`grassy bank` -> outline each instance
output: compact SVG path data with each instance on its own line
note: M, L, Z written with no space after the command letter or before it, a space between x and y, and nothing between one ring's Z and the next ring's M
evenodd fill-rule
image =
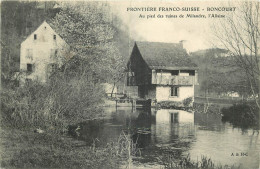
M129 162L129 154L133 155L134 148L132 142L124 135L120 136L117 142L113 143L109 143L104 147L100 147L98 148L94 145L90 146L86 146L84 142L80 141L64 136L56 135L45 133L36 133L32 131L28 130L22 130L14 129L2 128L0 133L1 147L1 168L71 168L91 168L95 169L112 168L119 168L123 164Z
M221 111L223 108L227 108L233 105L228 104L222 105L224 104L212 103L208 103L210 104L204 103L200 103L194 102L193 105L193 109L195 112L204 113L216 114L220 114L222 113Z
M184 157L179 160L174 159L171 155L168 155L163 158L163 165L165 169L239 169L242 167L233 165L231 166L218 164L218 165L214 163L211 159L203 156L202 155L201 160L197 161L192 161L190 157L189 156L185 157Z

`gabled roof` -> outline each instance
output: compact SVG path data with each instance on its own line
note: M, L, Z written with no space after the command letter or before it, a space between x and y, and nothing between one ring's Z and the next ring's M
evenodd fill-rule
M21 44L30 39L33 35L34 34L39 31L41 27L46 26L48 27L48 29L52 30L50 31L57 35L60 39L62 39L65 43L66 44L68 45L64 39L57 33L56 32L45 20L37 27L38 28L34 31L28 36L23 40Z
M172 43L152 42L137 42L135 43L141 54L141 55L147 64L151 69L166 69L170 70L183 69L198 69L197 65L191 61L186 51L182 46L182 44L178 43Z

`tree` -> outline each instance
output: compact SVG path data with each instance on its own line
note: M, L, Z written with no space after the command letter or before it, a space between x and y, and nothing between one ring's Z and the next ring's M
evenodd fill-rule
M259 110L260 108L259 100L260 92L259 88L260 82L260 72L259 51L260 29L260 9L259 2L254 1L248 2L241 2L241 3L237 10L229 13L224 20L222 20L217 24L214 25L213 29L215 35L221 44L228 50L230 54L235 60L237 65L242 68L246 76L247 84L250 88L250 92L254 98L256 104Z
M72 51L78 56L85 61L84 62L83 74L87 73L94 77L94 79L97 79L101 82L115 82L122 77L121 76L123 69L123 59L115 43L115 34L116 30L112 23L112 19L109 6L105 3L95 2L80 2L70 3L63 2L61 5L61 12L55 16L50 25L56 30L58 34L62 36L66 42L70 45Z
M245 85L245 75L243 71L235 63L234 58L230 57L227 50L223 49L215 48L210 49L202 50L196 52L192 52L191 55L193 60L199 67L198 74L199 72L199 79L200 95L205 95L212 94L216 97L216 94L220 95L233 92L237 92L241 95L245 96L248 94L247 89L247 85Z

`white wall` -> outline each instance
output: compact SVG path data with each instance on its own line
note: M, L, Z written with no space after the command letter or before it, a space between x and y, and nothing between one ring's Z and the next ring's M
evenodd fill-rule
M170 96L170 92L171 88L170 86L157 86L156 89L156 96L157 102L162 101L182 101L187 98L190 97L194 97L194 86L180 86L179 89L178 97L176 96Z
M26 78L34 80L38 79L41 82L45 83L47 80L47 65L51 63L55 63L59 65L61 65L63 57L67 51L68 47L68 46L64 40L45 22L43 22L32 34L28 36L26 40L22 42L20 52L20 71L25 72L27 71L27 64L33 64L34 66L34 71L30 74L27 75ZM53 59L51 57L51 50L53 50L58 49L57 58ZM28 58L27 57L27 49L31 49L32 51L32 59ZM34 40L34 34L38 35L36 40ZM56 40L53 39L53 35L56 35Z
M106 93L107 93L111 94L113 90L113 93L117 93L117 86L115 86L112 84L107 83L103 83L102 85Z
M176 136L180 138L186 138L194 134L194 113L192 113L184 111L171 109L161 109L151 113L154 113L151 115L155 116L155 124L151 124L151 131L152 133L151 138L153 142L158 143L158 142L163 143L169 143L173 138L173 136ZM173 122L171 122L171 114L173 114ZM175 118L174 114L177 114L178 119L175 120Z

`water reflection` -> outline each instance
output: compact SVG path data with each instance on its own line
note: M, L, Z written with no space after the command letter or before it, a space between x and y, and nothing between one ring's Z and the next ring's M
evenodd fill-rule
M163 109L159 110L158 110L153 114L155 117L155 123L151 125L153 139L155 144L158 143L162 144L166 143L170 143L174 140L178 139L179 138L183 138L188 137L194 135L194 114L192 113L187 112L179 110Z
M230 164L228 165L242 163L252 168L258 167L259 156L258 151L260 147L260 142L257 135L253 133L253 130L243 130L240 128L234 128L228 123L222 123L220 115L193 113L179 110L167 109L162 109L158 110L152 109L137 109L134 113L131 108L106 108L106 118L102 120L91 121L81 124L78 139L85 140L88 144L92 144L95 139L96 145L104 145L109 142L117 140L122 131L131 132L133 141L137 143L139 148L141 148L143 158L141 162L158 162L158 157L170 153L179 155L189 153L192 159L196 161L203 155L211 158L215 163ZM236 157L231 156L232 153L248 153L248 157L234 156Z

